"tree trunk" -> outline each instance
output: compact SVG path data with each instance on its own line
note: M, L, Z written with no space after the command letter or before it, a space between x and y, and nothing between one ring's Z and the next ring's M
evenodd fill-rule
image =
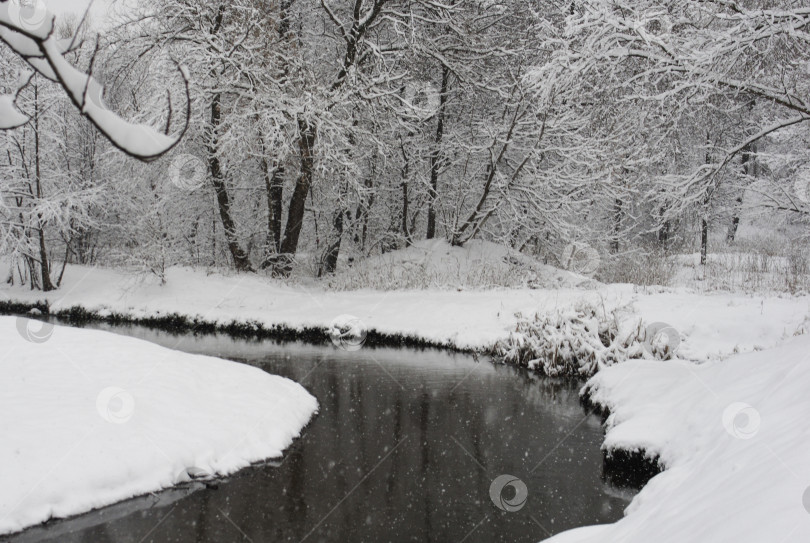
M267 148L264 134L260 128L259 137L262 153L262 168L264 173L267 196L268 214L267 245L267 253L261 269L271 267L275 270L278 263L278 256L281 250L283 199L283 187L285 170L278 160L273 161L272 170L267 157ZM284 44L286 50L294 43L294 36L290 35L291 20L290 15L290 9L294 0L282 0L279 4L279 12L278 35ZM286 57L282 55L282 82L287 80L289 69L289 65Z
M41 214L38 213L38 236L40 259L40 270L42 282L41 285L44 292L56 290L51 280L46 244L43 220ZM41 183L41 157L39 123L38 84L34 85L35 101L34 127L35 149L35 173L36 195L37 201L41 200L43 194Z
M284 168L278 165L273 171L268 188L268 195L269 227L268 234L272 242L272 248L277 254L281 248L283 192L283 180Z
M669 249L670 244L671 228L671 222L667 219L663 224L658 232L658 237L659 245L666 253Z
M708 247L708 231L709 233L708 221L704 216L701 220L701 240L700 261L701 265L705 265L707 261Z
M428 239L433 239L436 235L436 201L438 197L438 175L439 175L441 151L444 129L445 114L447 99L448 82L450 72L448 66L442 65L442 78L440 92L440 101L437 113L437 126L434 144L435 146L431 158L430 183L429 189L428 218L426 237Z
M340 207L335 213L333 224L336 237L334 242L330 244L326 251L322 260L322 265L319 274L320 277L323 273L330 274L336 272L338 258L342 240L342 236L344 228L344 212Z
M267 243L266 257L261 267L266 268L273 265L281 248L283 196L283 178L285 170L276 160L271 167L266 155L266 148L263 134L259 134L262 153L261 164L264 176L267 199L268 212Z
M305 204L312 182L314 170L314 148L317 137L316 128L304 119L299 119L299 145L301 168L290 202L286 226L280 249L281 258L276 272L286 276L292 271L292 259L296 253L305 213Z
M412 245L412 239L408 225L409 205L409 187L407 178L402 180L402 217L401 226L402 234L405 239L406 248Z
M231 203L220 162L217 154L218 150L218 143L217 132L221 118L221 96L217 93L213 98L211 105L210 128L211 132L208 153L209 168L218 204L218 209L225 235L227 244L235 266L238 271L253 271L247 256L238 243L235 225L230 212Z
M727 243L733 244L735 240L740 221L740 218L738 214L735 214L732 218L727 234ZM742 197L740 197L735 200L735 204L739 205L742 204Z
M742 187L739 195L734 202L732 219L727 234L727 242L730 244L734 243L739 225L741 209L743 204L745 187ZM742 164L743 174L747 177L751 176L756 177L757 173L756 168L756 160L755 156L756 150L756 144L746 146L743 150L741 160ZM746 186L748 180L746 179Z
M617 198L614 202L614 217L613 234L610 245L611 252L614 254L618 254L620 247L620 242L622 222L624 217L623 205L623 201Z
M710 199L710 193L707 192L703 204L701 223L701 242L700 261L701 265L705 265L707 261L708 249L708 235L709 229L708 222L708 218ZM705 164L711 164L711 155L709 150L709 146L711 142L710 135L707 131L706 141L707 151L706 149Z
M362 196L355 213L354 225L354 243L360 247L361 252L365 251L370 210L375 201L373 188L373 181L372 177L367 177L364 181L364 186L368 192ZM358 226L360 231L358 233ZM372 170L372 176L374 171Z
M410 164L410 159L405 147L404 143L400 138L400 144L403 161L403 165L401 170L402 204L401 231L405 241L406 247L412 246L412 240L410 230L408 225L409 207L409 186Z
M412 239L408 225L409 203L409 188L407 179L402 181L402 215L401 228L403 236L405 239L406 248L412 245Z

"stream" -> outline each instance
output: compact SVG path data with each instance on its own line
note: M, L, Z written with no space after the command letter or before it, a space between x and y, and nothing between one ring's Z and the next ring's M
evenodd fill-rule
M540 377L523 370L462 354L433 350L366 348L356 352L298 343L236 339L221 334L177 335L137 326L91 325L187 352L217 356L249 364L300 383L319 399L320 412L283 456L207 484L197 482L120 503L72 518L34 527L7 540L12 543L55 541L67 543L142 542L317 542L484 541L535 542L570 528L619 520L636 490L617 487L603 475L601 419L583 409L578 398L579 383ZM525 483L525 504L516 483L507 485L491 498L491 485L502 474Z

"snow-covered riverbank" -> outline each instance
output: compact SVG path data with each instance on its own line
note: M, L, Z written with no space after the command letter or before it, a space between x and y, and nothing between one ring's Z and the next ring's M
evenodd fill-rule
M652 479L632 502L624 519L611 525L574 530L550 539L554 543L583 543L624 542L789 543L810 541L810 431L807 422L810 418L810 336L804 335L768 351L739 355L722 362L712 362L699 366L686 362L631 361L603 370L588 383L592 401L611 410L604 447L608 450L641 450L659 458L667 469Z
M0 534L14 532L49 519L70 516L189 480L190 475L230 474L257 461L280 456L316 412L317 402L301 385L247 365L170 350L147 342L96 331L49 325L12 317L0 317L0 344L3 354L0 364L0 465L4 469L0 492Z
M71 266L66 271L63 289L47 294L22 288L0 287L0 301L15 301L30 304L47 300L52 312L78 307L103 315L113 313L135 319L178 314L213 324L257 323L270 328L280 324L295 329L310 327L327 328L334 317L345 314L355 315L369 328L385 334L411 336L437 345L465 349L485 349L508 335L517 322L516 314L551 313L584 304L601 309L606 315L617 309L622 328L634 327L641 320L645 323L666 322L679 331L683 340L677 353L680 358L699 361L726 357L735 352L745 352L776 346L805 327L810 313L810 297L768 297L727 294L700 294L684 289L658 289L645 292L631 285L606 285L588 289L566 288L530 289L371 291L330 292L314 287L291 286L255 275L225 275L181 268L168 269L166 286L151 276L135 276L112 270Z
M606 447L640 450L659 456L669 469L654 479L631 505L627 518L610 527L588 528L561 535L556 541L649 541L730 541L751 543L805 540L810 528L810 514L803 518L802 492L810 483L810 472L799 456L810 447L810 439L804 425L810 406L805 393L810 387L807 356L810 340L793 336L807 334L810 297L761 297L727 294L698 294L685 289L661 289L645 292L628 285L538 290L533 289L330 292L286 285L253 275L225 276L184 269L169 269L167 285L109 270L69 267L63 290L46 295L21 289L0 289L0 299L28 303L46 300L53 312L77 306L103 315L113 313L135 319L175 313L218 325L236 322L295 328L327 327L335 316L348 313L359 317L367 327L383 333L409 335L442 346L482 349L507 336L517 323L516 313L552 312L585 304L615 313L621 330L661 321L675 328L682 339L675 361L631 361L601 372L591 382L591 397L613 412ZM749 440L736 438L727 431L729 415L732 431L748 432L744 416L753 414L743 404L751 405L761 417L761 430Z

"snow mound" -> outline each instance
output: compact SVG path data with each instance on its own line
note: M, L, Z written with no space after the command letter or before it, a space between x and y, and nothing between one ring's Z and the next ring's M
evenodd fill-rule
M64 518L195 478L229 474L254 462L281 455L317 410L317 401L301 385L250 366L204 356L185 354L146 342L105 332L60 327L20 318L0 317L0 343L5 354L0 361L0 464L4 472L0 495L0 534L18 531L52 518Z
M696 365L681 361L661 362L631 361L602 370L586 385L593 401L611 409L604 449L641 451L660 458L667 470L653 478L629 506L626 517L615 524L569 531L549 540L554 543L640 542L689 542L746 543L810 541L810 463L806 457L810 446L810 401L806 392L810 387L810 336L801 336L771 350L734 356L724 361Z
M365 259L339 271L328 283L331 288L342 290L352 290L366 288L385 290L397 289L458 288L525 287L534 288L595 288L599 284L590 278L540 263L529 256L504 246L482 240L472 240L461 247L456 247L444 240L424 240L404 249Z

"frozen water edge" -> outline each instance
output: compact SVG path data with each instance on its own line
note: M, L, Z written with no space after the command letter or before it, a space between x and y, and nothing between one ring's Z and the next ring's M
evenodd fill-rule
M0 426L4 440L0 460L6 472L0 494L0 533L15 532L53 518L64 518L190 480L188 472L227 475L258 461L280 456L316 412L318 403L301 385L243 364L170 350L144 341L103 332L47 325L42 331L39 323L11 317L0 317L0 342L6 353L0 364Z

